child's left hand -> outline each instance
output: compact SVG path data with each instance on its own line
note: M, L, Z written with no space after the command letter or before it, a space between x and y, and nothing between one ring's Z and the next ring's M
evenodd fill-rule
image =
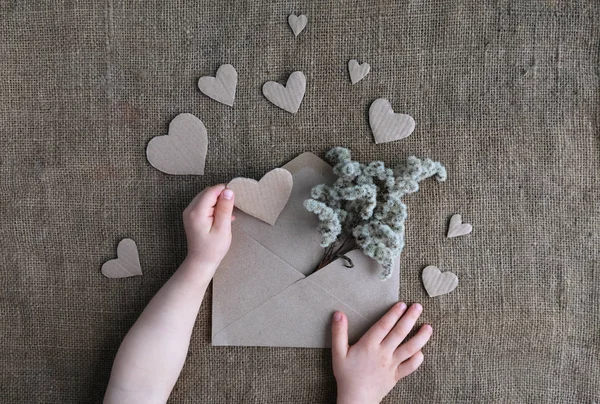
M183 213L183 219L188 245L188 259L206 266L214 272L229 249L232 237L231 228L231 222L235 219L232 215L234 204L234 192L222 184L207 188L195 197Z

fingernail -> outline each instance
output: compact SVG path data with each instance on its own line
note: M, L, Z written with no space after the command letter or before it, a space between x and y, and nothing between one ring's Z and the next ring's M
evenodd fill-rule
M405 310L406 308L406 304L404 302L400 302L398 305L401 310Z
M419 303L415 303L414 305L416 309L416 310L421 311L422 311L422 307Z
M342 316L340 312L335 312L333 317L334 321L340 321L342 318Z
M231 200L233 197L233 191L230 189L225 189L223 192L223 198L227 200Z

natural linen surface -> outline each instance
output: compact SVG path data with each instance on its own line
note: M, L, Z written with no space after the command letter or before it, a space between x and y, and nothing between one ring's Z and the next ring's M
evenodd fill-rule
M450 177L446 183L424 182L419 192L406 198L409 213L399 295L405 301L424 304L423 321L434 325L421 370L401 381L384 402L503 402L590 403L599 396L600 353L600 209L599 84L600 4L596 1L541 0L537 1L243 1L223 0L155 1L35 1L1 0L0 5L0 263L0 400L4 402L101 402L118 345L143 308L187 254L180 213L202 187L238 176L258 178L307 150L322 156L331 146L347 146L361 162L380 159L391 165L413 155L443 161ZM210 346L211 296L209 291L200 311L185 367L170 399L174 403L332 403L336 393L329 350ZM207 125L209 144L205 176L168 176L149 166L144 154L150 138L166 134L170 119L183 112L194 113ZM395 111L410 114L418 122L413 135L401 141L375 145L368 124L368 105L378 97L389 99ZM284 81L296 69L307 75L307 95L295 116L272 105L260 93L264 81ZM199 92L196 81L226 63L234 64L240 76L234 108L217 103ZM137 242L144 276L111 281L100 274L101 263L115 257L117 242L128 236ZM429 264L457 273L461 283L452 294L429 299L420 283L421 270ZM449 218L457 212L475 228L470 236L445 238ZM373 69L359 84L351 85L347 69L349 59L369 62ZM296 39L286 21L290 12L308 15L307 28Z

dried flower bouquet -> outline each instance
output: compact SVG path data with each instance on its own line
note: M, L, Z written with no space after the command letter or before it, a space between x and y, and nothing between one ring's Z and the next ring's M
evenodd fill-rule
M343 255L354 249L360 249L367 255L382 265L381 279L388 279L392 274L394 261L401 253L404 246L405 221L407 217L407 207L401 200L404 195L415 192L419 189L418 182L435 175L436 181L445 181L447 175L444 166L429 159L420 159L413 156L409 157L404 165L398 167L394 170L385 167L383 162L375 161L365 165L352 160L350 150L336 146L326 154L338 178L332 185L322 184L315 186L311 191L311 198L304 202L305 209L318 215L320 223L318 228L322 238L322 246L326 248L324 256L317 270L340 258L347 260L351 268L352 262Z

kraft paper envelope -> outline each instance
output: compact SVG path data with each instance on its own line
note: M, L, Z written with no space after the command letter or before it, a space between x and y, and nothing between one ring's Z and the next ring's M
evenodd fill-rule
M378 264L357 250L346 254L354 262L354 268L345 268L345 260L339 260L311 274L320 261L324 252L317 229L318 221L315 215L305 210L302 202L309 198L311 188L318 184L335 180L331 167L314 154L304 153L283 167L293 174L293 189L289 200L273 227L236 209L231 248L214 276L213 290L212 345L301 347L324 348L331 346L330 326L332 314L337 310L343 311L349 318L350 343L355 341L398 300L399 276L398 264L391 279L381 281L379 275L381 269Z

